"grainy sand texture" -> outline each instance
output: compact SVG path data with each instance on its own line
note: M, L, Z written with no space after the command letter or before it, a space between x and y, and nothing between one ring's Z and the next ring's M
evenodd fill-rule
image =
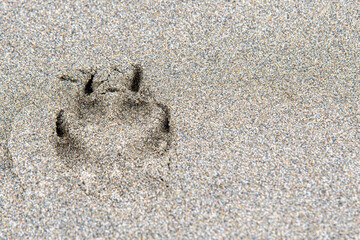
M359 93L360 87L359 70L360 4L355 1L113 1L6 1L0 1L0 168L0 239L100 238L115 239L353 239L360 238ZM59 96L59 75L65 69L76 69L88 66L113 64L122 61L140 63L143 69L144 81L157 99L169 106L176 142L174 166L168 188L152 188L139 191L130 191L129 195L116 202L106 201L87 195L73 184L60 180L68 175L66 171L50 176L57 180L43 183L41 191L17 173L13 162L23 162L22 168L34 172L33 182L41 169L33 168L32 162L57 164L58 159L49 140L53 110L59 108L62 100Z

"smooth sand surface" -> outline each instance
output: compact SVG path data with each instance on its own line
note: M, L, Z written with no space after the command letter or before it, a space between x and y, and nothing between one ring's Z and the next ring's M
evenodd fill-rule
M355 3L320 1L313 3L292 1L281 4L274 1L264 4L235 1L223 1L202 3L177 1L170 3L159 1L114 3L110 1L69 1L65 3L36 1L0 1L0 135L4 142L11 137L11 122L22 108L33 104L44 109L57 101L56 77L62 69L127 60L141 63L147 83L158 98L170 105L177 136L177 180L173 191L149 199L134 191L133 198L115 206L88 198L75 190L60 197L39 198L22 196L26 183L21 183L13 174L7 157L1 157L0 220L0 238L10 239L21 238L133 238L159 239L174 238L233 239L237 238L266 239L327 239L360 238L359 103L359 53L360 5ZM37 137L39 149L33 153L44 157L41 138ZM5 149L1 156L8 156Z

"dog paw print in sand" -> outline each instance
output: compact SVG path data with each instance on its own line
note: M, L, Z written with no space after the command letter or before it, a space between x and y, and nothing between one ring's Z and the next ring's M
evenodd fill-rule
M143 82L143 73L141 67L137 65L130 65L123 68L113 67L71 70L59 77L59 83L65 86L61 92L62 103L50 115L30 107L22 113L28 116L20 118L13 127L12 149L15 155L14 166L16 173L26 182L44 186L49 186L53 188L61 188L61 183L70 182L75 185L88 195L100 198L109 198L116 199L131 192L154 191L168 188L171 166L171 152L173 148L173 128L169 106L157 101ZM18 155L24 155L19 148L25 149L27 158ZM35 120L40 115L46 115L43 120L39 119ZM21 139L26 135L28 140ZM23 127L31 124L30 128Z

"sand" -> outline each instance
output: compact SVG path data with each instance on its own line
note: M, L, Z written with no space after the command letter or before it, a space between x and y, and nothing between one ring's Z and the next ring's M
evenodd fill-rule
M359 193L359 73L359 3L318 1L312 3L293 1L283 3L271 2L264 4L237 1L199 2L137 2L115 3L108 1L44 2L26 1L1 1L0 6L0 126L1 147L0 237L5 239L28 238L73 238L220 239L240 238L267 239L342 239L359 238ZM89 197L76 190L60 196L23 195L28 184L20 181L11 169L10 157L6 149L12 134L12 121L21 121L21 111L32 104L44 110L58 101L57 76L63 69L125 60L141 63L148 84L157 97L169 105L177 137L177 167L172 191L160 193L155 197L148 198L138 192L116 205ZM24 137L24 148L30 143L39 147L31 157L48 158L41 129L34 141ZM21 157L23 150L19 149L14 155ZM43 123L39 121L35 126L40 130Z

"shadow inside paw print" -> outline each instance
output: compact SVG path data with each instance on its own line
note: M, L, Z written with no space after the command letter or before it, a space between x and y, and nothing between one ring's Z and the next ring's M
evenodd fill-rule
M70 85L72 90L66 93L66 103L63 108L58 111L54 124L55 147L57 154L68 170L76 176L79 187L89 195L101 198L117 199L128 192L139 191L146 189L159 189L168 187L171 168L171 157L169 153L173 146L174 136L169 107L157 101L153 95L143 83L143 73L140 65L132 65L123 69L116 67L75 70L61 76L59 81Z

